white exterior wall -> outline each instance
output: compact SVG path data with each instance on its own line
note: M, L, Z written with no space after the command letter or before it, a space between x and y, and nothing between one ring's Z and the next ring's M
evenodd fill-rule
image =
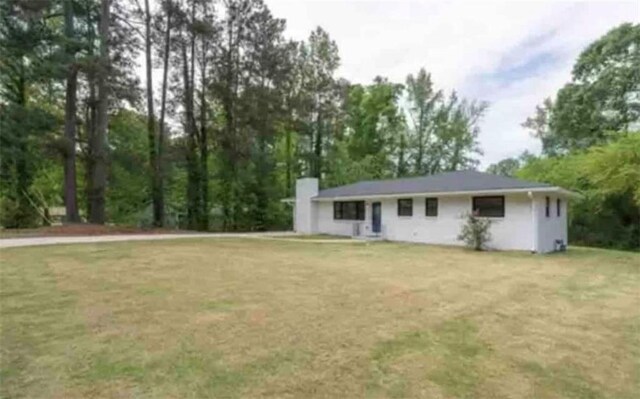
M421 242L450 245L461 245L457 238L465 221L465 215L472 211L472 196L454 196L450 197L439 197L438 204L438 217L425 217L425 202L424 197L413 197L414 211L412 217L397 216L397 200L388 200L383 202L383 226L387 220L386 237L391 240ZM493 222L490 229L492 238L488 244L489 248L502 249L520 249L531 250L533 241L533 230L531 226L531 203L525 194L505 196L505 216L501 218L490 218Z
M561 201L561 212L559 218L557 215L557 195L548 195L542 194L534 194L532 201L535 203L535 209L534 216L537 220L537 241L536 248L537 252L545 253L555 251L555 240L562 240L566 246L568 243L568 227L567 220L568 202L566 197L560 197ZM546 217L546 197L550 197L550 210L549 217Z
M382 237L392 241L401 241L448 245L462 245L457 239L466 213L471 212L473 196L438 196L438 217L425 217L425 196L413 197L413 217L397 216L397 198L381 198L381 213ZM532 202L526 193L505 195L505 216L501 218L491 218L493 222L491 228L492 240L487 244L491 248L505 250L535 250L535 230L533 225ZM350 236L354 230L353 224L361 224L360 231L363 236L371 233L371 203L379 201L367 199L365 203L365 221L333 220L333 201L318 201L318 233Z
M317 206L318 222L318 232L324 234L349 236L353 236L354 225L359 223L361 235L367 235L370 231L371 208L369 200L365 202L365 221L338 220L334 220L333 207L333 201L322 201L320 202L316 202Z
M294 214L294 228L296 232L304 234L318 233L349 236L358 235L365 236L372 235L371 211L373 202L381 202L381 236L387 240L447 245L463 245L457 238L465 219L465 215L472 210L472 199L474 195L438 195L438 217L425 217L425 198L430 196L413 196L413 216L405 217L397 215L397 200L404 197L373 199L365 199L365 221L333 220L333 201L313 199L318 195L318 180L314 178L303 178L296 182L296 198ZM505 195L505 216L501 218L490 218L493 222L490 229L492 238L487 247L502 250L523 250L546 253L556 249L556 239L568 245L567 221L568 199L564 194L537 192L533 193L519 192ZM550 215L546 218L545 199L548 194L550 201ZM556 199L561 198L561 214L557 216ZM503 195L498 192L490 195Z

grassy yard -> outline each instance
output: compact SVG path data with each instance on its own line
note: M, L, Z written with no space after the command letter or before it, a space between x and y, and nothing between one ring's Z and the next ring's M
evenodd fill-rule
M290 398L405 398L640 398L640 255L602 250L575 249L564 255L535 256L523 253L472 253L467 250L403 244L328 244L259 240L207 239L5 249L1 254L1 352L0 397L49 398L214 398L265 397Z

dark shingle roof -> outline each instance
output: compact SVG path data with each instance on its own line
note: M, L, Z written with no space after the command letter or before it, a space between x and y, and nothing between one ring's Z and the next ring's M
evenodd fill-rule
M380 195L422 193L437 193L494 190L506 190L553 187L547 184L526 181L513 178L474 171L456 171L421 177L396 179L388 180L364 181L342 186L321 190L317 197L322 198L345 197Z

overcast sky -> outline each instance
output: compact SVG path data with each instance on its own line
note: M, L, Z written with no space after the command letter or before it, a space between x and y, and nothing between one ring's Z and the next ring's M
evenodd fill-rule
M584 47L613 27L623 22L638 22L640 18L640 1L596 2L451 2L393 1L265 0L274 16L287 19L287 36L304 40L315 26L322 26L338 44L342 61L338 75L356 83L370 83L377 74L403 84L408 73L415 73L423 66L431 73L437 87L448 90L455 89L466 97L489 101L490 107L481 126L480 142L483 152L481 168L506 157L516 156L526 149L538 153L541 146L520 125L546 97L552 96L569 78L573 62Z

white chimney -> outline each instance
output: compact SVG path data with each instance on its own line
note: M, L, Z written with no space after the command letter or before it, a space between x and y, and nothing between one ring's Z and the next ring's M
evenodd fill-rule
M314 234L317 230L317 209L316 205L311 199L318 195L319 189L318 178L302 178L297 180L296 185L296 194L295 211L294 228L297 233L308 234Z

